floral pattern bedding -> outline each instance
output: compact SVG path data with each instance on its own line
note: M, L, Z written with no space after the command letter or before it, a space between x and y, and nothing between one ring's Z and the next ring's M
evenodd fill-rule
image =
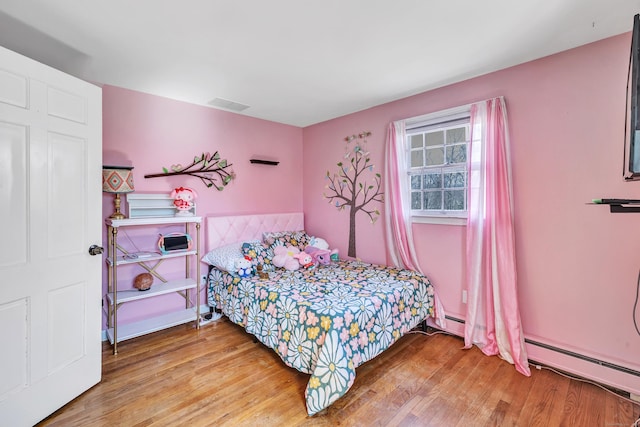
M293 271L279 269L269 273L269 279L261 279L256 276L244 278L213 268L209 273L208 304L219 309L232 321L240 325L277 353L287 365L311 376L306 388L305 395L308 414L313 415L329 406L346 393L355 381L355 368L378 355L427 317L434 315L434 290L427 278L416 272L353 261L341 261L329 265Z

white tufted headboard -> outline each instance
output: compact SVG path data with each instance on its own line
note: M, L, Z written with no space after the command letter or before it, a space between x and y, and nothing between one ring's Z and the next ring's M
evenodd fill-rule
M205 218L205 231L206 235L205 246L205 251L209 251L218 247L235 242L253 240L262 240L262 232L285 231L296 231L304 229L304 216L302 212L294 213L261 214L251 215L227 216L213 216Z

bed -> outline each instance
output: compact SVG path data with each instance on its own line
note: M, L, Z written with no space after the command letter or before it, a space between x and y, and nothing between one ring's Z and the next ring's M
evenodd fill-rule
M406 333L434 314L434 290L428 278L416 272L349 260L342 260L293 271L269 266L269 253L255 254L253 260L269 268L264 279L256 275L241 277L229 266L220 265L221 260L204 259L213 254L219 254L240 246L253 248L260 247L264 250L279 244L306 244L302 213L226 217L206 217L207 255L202 259L210 264L207 288L207 298L209 306L221 311L231 321L239 325L278 354L285 364L311 376L305 391L307 412L311 416L327 408L347 392L354 382L358 366L380 354ZM263 241L269 233L285 239Z

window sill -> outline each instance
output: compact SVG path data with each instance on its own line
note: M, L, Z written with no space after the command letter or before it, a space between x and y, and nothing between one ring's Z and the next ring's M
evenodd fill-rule
M467 217L442 216L411 216L411 223L430 224L451 225L462 226L466 226L467 222Z

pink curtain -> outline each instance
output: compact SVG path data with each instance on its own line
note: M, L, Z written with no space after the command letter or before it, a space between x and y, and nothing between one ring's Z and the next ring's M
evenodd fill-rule
M387 248L388 255L395 266L410 269L422 273L417 258L413 242L412 230L408 206L409 202L406 188L408 188L408 179L406 168L402 167L406 156L404 148L405 130L404 121L391 122L388 128L385 161L385 187L386 191L385 204L385 209Z
M385 172L384 176L385 184L385 228L387 244L387 254L393 265L397 267L409 269L424 274L420 267L413 242L412 225L410 216L409 187L407 170L406 166L407 156L404 146L405 134L405 125L403 121L389 123L385 156ZM436 324L441 327L445 327L445 314L441 303L436 293L434 300L435 304Z
M467 233L467 285L468 294L465 330L465 349L475 345L488 355L498 355L514 365L518 371L525 375L530 375L518 305L514 234L512 187L506 106L504 99L500 97L471 105L471 147L470 152Z

